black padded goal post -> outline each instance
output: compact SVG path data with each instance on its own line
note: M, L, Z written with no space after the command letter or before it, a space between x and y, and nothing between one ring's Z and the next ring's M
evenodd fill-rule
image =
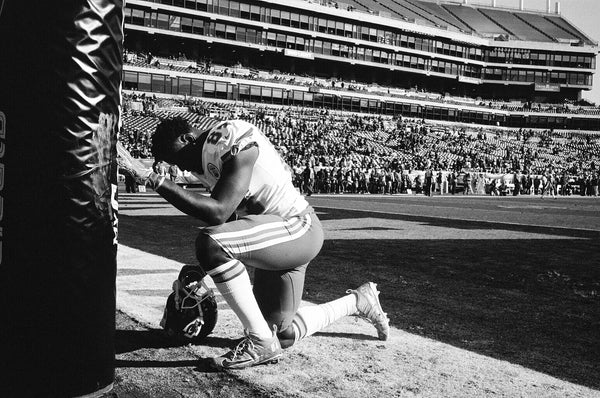
M1 209L0 312L1 325L0 345L4 371L0 383L0 396L26 397L31 396L56 397L99 396L111 389L114 381L115 357L115 290L117 234L116 191L117 186L116 141L120 115L120 91L122 70L123 0L81 0L47 1L0 0L0 205Z

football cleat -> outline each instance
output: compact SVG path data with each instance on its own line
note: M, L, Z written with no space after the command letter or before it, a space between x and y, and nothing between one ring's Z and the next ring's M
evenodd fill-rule
M376 328L379 340L387 340L389 336L389 319L382 308L378 297L380 293L377 289L375 283L371 282L367 282L359 287L355 290L351 289L347 290L346 293L354 293L357 297L357 306L358 312L354 315L362 317L372 323Z
M237 345L234 349L219 357L212 358L212 366L221 370L228 370L241 369L267 363L276 363L282 355L282 349L276 331L276 327L274 327L274 331L271 338L264 340L259 339L251 335L245 331L245 336Z
M217 322L217 303L212 290L206 286L203 280L205 274L197 267L185 265L182 269L178 278L172 285L173 291L168 298L160 325L165 331L168 336L181 343L198 343L211 333Z

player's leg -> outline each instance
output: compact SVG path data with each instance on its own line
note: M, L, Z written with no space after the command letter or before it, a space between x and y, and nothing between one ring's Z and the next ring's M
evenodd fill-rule
M276 325L278 330L278 337L283 348L289 347L298 341L319 331L329 325L346 316L357 315L364 317L373 323L381 340L386 340L389 333L389 320L380 305L376 285L369 282L354 290L349 290L347 295L325 304L305 306L299 309L304 288L305 274L307 263L293 269L287 270L276 270L256 269L254 275L254 293L263 315L269 325ZM293 247L284 247L284 252L291 253L298 252L302 253L310 249L310 238L296 240ZM271 258L278 255L276 246L262 251L255 256Z
M296 217L287 220L273 215L252 216L245 217L236 221L203 229L196 240L197 255L200 265L212 278L217 288L247 330L247 338L234 350L214 360L217 367L238 368L250 366L269 361L281 355L279 341L271 330L271 325L264 318L254 295L244 263L261 269L278 270L295 268L307 263L319 252L323 239L322 230L318 219L311 213ZM308 249L294 252L292 248L301 246ZM305 241L305 245L298 245L297 241Z

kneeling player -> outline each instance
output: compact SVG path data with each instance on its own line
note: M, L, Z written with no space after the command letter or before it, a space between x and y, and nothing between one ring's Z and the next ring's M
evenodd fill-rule
M322 305L299 308L302 296L306 267L320 250L323 242L323 232L319 219L302 195L292 185L290 171L273 146L256 126L240 120L221 122L215 121L210 128L203 130L196 129L180 118L162 121L152 138L152 152L157 162L163 160L195 174L211 192L210 198L185 189L151 171L137 170L137 174L173 205L184 212L206 222L209 226L202 229L196 241L196 251L199 265L213 280L218 290L240 320L245 330L245 338L232 351L213 359L217 368L236 369L274 361L282 355L282 349L315 332L344 316L357 315L365 317L376 326L380 340L388 339L389 320L381 308L375 283L368 282L340 299ZM251 284L245 265L255 267L254 288Z

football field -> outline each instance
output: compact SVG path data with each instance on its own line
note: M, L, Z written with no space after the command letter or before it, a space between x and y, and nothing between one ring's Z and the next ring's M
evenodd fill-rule
M304 294L307 305L329 301L369 280L378 284L382 305L391 320L392 332L388 342L377 341L374 327L350 316L292 347L279 364L226 373L215 373L207 367L206 358L223 353L241 334L241 326L219 297L219 321L204 345L176 347L157 330L163 307L181 265L195 263L194 242L200 222L177 211L155 193L119 194L119 255L117 281L117 376L114 390L119 397L263 396L267 397L470 396L592 397L600 394L600 199L579 197L540 198L536 197L329 195L318 195L308 198L323 223L326 239L321 253L308 268Z

